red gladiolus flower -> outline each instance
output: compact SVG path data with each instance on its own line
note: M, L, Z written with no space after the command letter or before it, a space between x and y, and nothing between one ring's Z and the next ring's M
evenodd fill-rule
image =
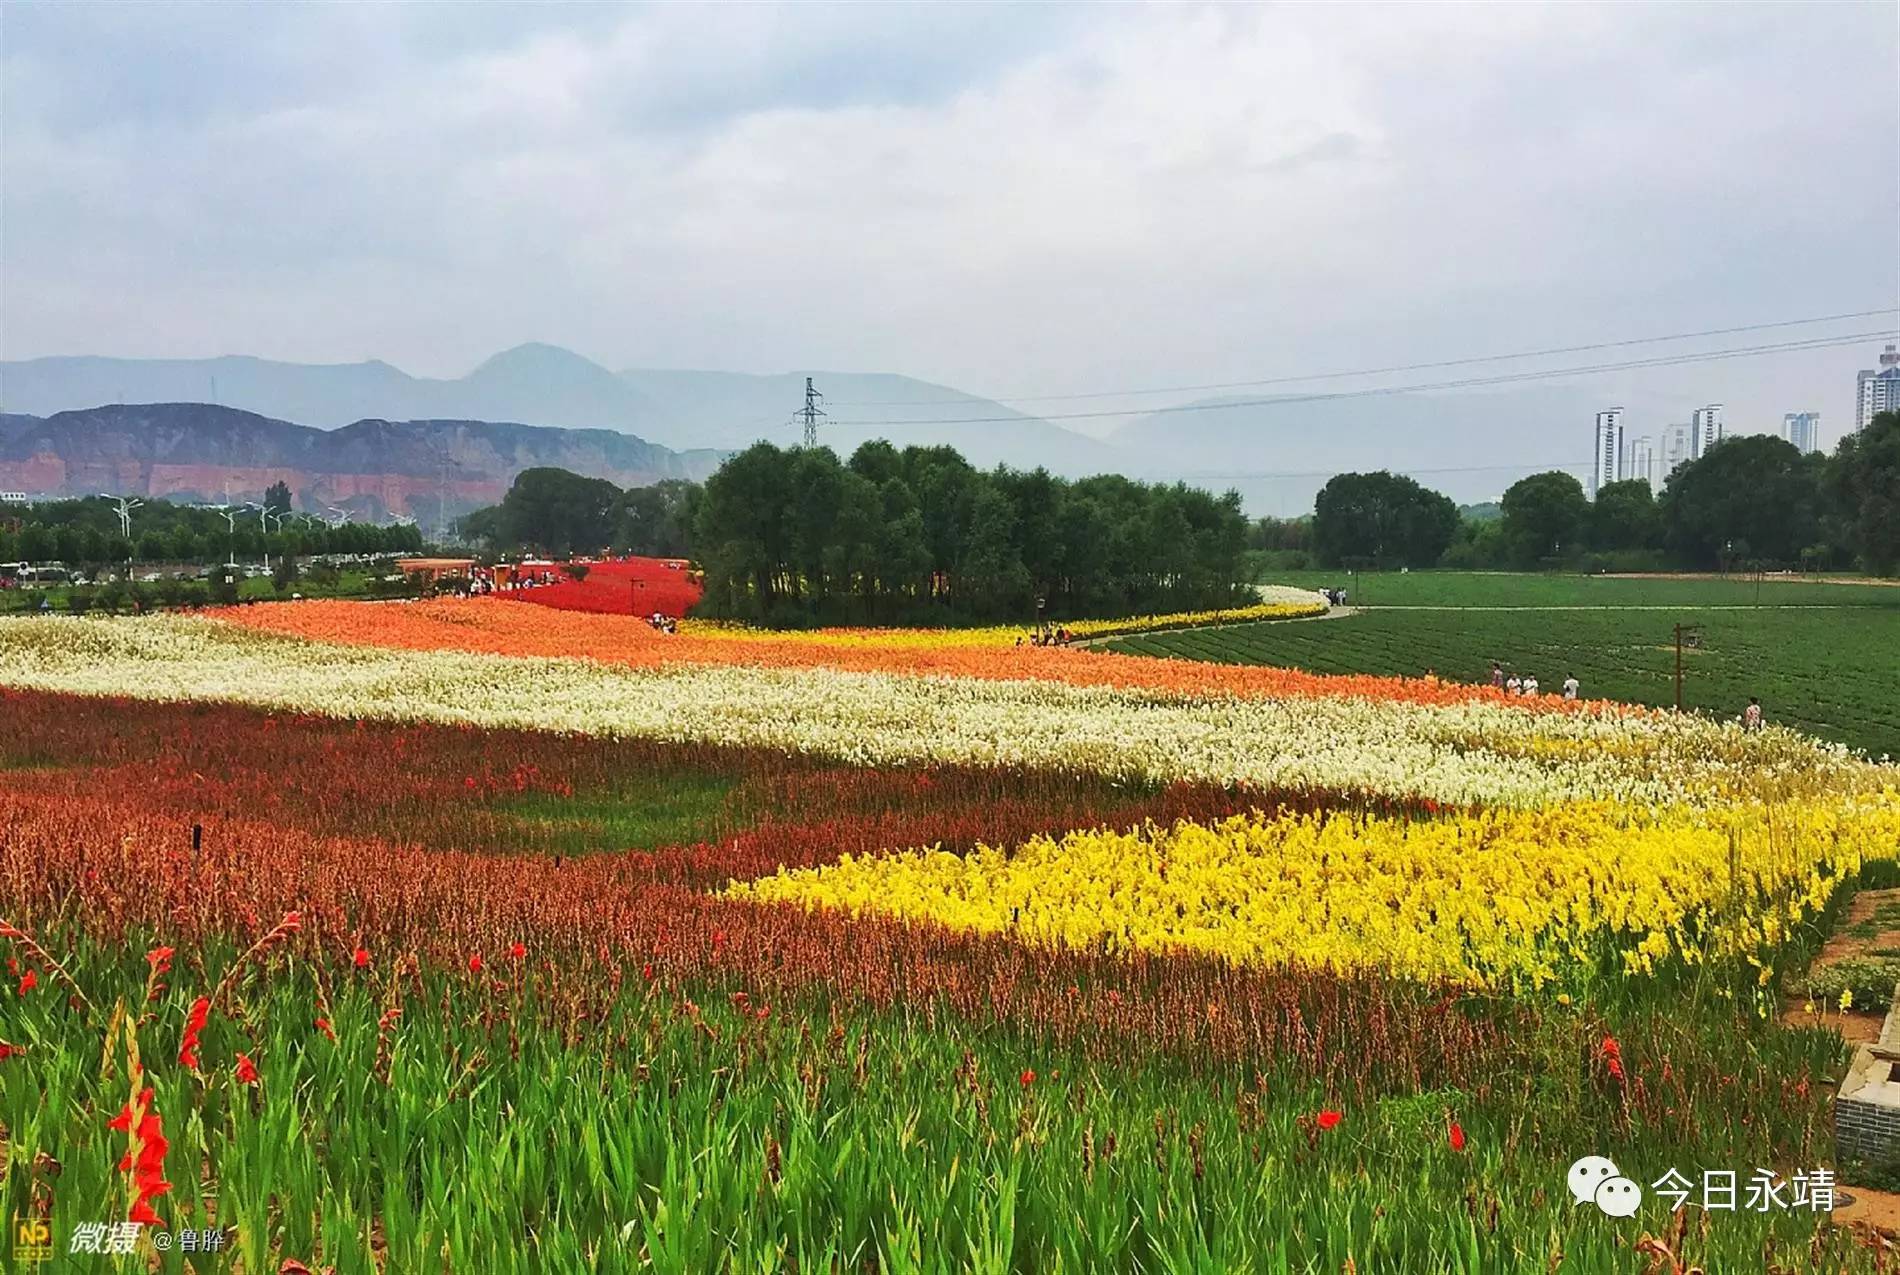
M1454 1151L1462 1152L1466 1145L1466 1138L1461 1125L1454 1119L1450 1124L1448 1135L1449 1144Z
M33 969L28 969L20 979L18 987L18 994L23 997L37 985L38 981L36 973Z
M1620 1046L1613 1036L1606 1035L1601 1044L1600 1051L1610 1075L1620 1083L1625 1080L1625 1073L1621 1058Z
M644 979L649 982L653 980L654 976L654 970L651 963L645 963L642 968L642 974Z
M209 998L201 996L194 1001L190 1008L180 1047L179 1064L193 1070L199 1069L198 1051L200 1035L206 1023L210 1004Z
M146 954L146 958L155 976L169 971L174 951L173 947L163 946L154 949Z
M119 1171L131 1173L134 1197L128 1213L128 1221L149 1225L162 1225L162 1221L151 1208L150 1201L172 1189L172 1184L165 1180L163 1162L170 1143L163 1133L161 1117L153 1109L154 1091L147 1087L134 1103L129 1103L107 1124L112 1130L132 1132L136 1115L136 1133L132 1134L135 1151L129 1150L119 1163Z
M336 1036L328 1019L320 1017L315 1019L315 1025L327 1038L333 1042L336 1040Z
M526 949L523 943L518 941L513 943L510 949L510 954L511 958L518 961L524 958L526 954Z
M1027 1088L1033 1085L1037 1077L1036 1072L1032 1069L1024 1069L1019 1076L1019 1083L1022 1087Z
M0 1041L0 1061L4 1061L17 1054L26 1052L19 1047L4 1041Z
M1324 1131L1330 1131L1340 1124L1343 1119L1343 1113L1337 1110L1327 1109L1319 1112L1316 1117L1316 1122L1319 1128Z
M254 1085L258 1082L258 1073L254 1063L248 1054L240 1052L237 1056L237 1062L234 1073L236 1080L240 1083Z
M482 959L479 953L471 954L468 960L468 968L471 973L479 973L483 967Z
M370 954L366 949L359 946L353 950L352 959L355 968L360 969L367 968L371 962Z

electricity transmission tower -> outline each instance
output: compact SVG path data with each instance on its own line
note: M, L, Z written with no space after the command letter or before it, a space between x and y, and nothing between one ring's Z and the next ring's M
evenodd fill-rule
M815 390L812 377L807 376L805 388L805 406L795 415L803 421L803 441L805 447L816 447L818 440L818 419L828 415L817 406L824 396Z

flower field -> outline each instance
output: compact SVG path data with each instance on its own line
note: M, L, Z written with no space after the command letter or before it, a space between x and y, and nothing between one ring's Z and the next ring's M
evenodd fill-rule
M1832 1030L1780 1026L1776 998L1855 884L1892 878L1900 848L1900 771L1808 737L1602 704L1510 701L1479 688L1014 646L1014 631L753 633L692 625L665 636L633 617L481 599L396 605L296 604L201 617L0 620L0 1140L5 1210L68 1235L85 1222L141 1221L146 1269L400 1271L1004 1270L1521 1271L1880 1269L1884 1254L1810 1210L1675 1214L1655 1199L1629 1220L1572 1205L1562 1179L1579 1154L1606 1154L1644 1184L1671 1168L1798 1171L1832 1163L1827 1094L1842 1048ZM215 1230L217 1253L159 1251L159 1228Z
M657 612L678 619L701 597L701 587L682 561L637 557L591 561L584 579L560 578L553 584L492 595L500 599L528 603L563 611L648 617Z

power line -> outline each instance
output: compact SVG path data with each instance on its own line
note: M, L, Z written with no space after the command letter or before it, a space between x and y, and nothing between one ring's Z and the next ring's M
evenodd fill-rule
M1586 352L1640 345L1737 334L1900 313L1900 307L1889 307L1831 315L1528 351L1362 369L1285 376L1242 381L1062 394L992 396L990 401L1006 403L1069 401L1175 393L1192 393L1399 373ZM953 405L968 402L972 396L954 399L834 402L833 407L879 407Z
M1172 405L1145 409L1107 409L1043 414L1032 419L1052 421L1225 410L1248 407L1276 406L1505 384L1648 367L1672 366L1802 350L1831 348L1900 335L1891 329L1825 338L1818 338L1715 351L1452 380L1309 394ZM862 427L903 426L1022 422L1026 418L1018 414L1007 416L983 416L897 420L839 420L835 424Z
M1440 474L1559 470L1568 471L1589 469L1591 462L1587 459L1581 461L1537 463L1528 462L1436 467L1381 467L1402 475L1436 475ZM1146 478L1152 481L1180 481L1289 480L1333 477L1344 471L1334 468L1312 471L1251 472L1209 471L1147 474Z

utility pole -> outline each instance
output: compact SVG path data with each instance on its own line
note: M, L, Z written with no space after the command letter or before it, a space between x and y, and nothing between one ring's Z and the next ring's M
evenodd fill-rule
M1690 645L1694 646L1702 629L1702 625L1685 625L1678 623L1674 626L1675 648L1675 710L1680 713L1683 708L1683 678L1684 674L1683 653L1686 636Z
M807 375L805 387L805 405L797 415L803 420L803 446L815 448L818 443L818 419L828 415L817 406L824 396L815 389L812 377Z

